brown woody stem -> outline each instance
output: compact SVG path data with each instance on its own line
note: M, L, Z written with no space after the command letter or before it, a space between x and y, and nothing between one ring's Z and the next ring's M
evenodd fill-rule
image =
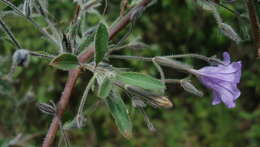
M256 9L255 7L254 0L247 0L247 4L249 15L252 31L253 38L255 43L255 46L258 51L258 58L260 58L260 30L259 23L257 17Z
M56 133L57 133L59 127L60 117L61 119L69 102L72 91L76 82L79 77L80 73L80 69L77 69L69 71L69 75L63 92L58 103L58 108L57 113L56 117L55 115L50 126L47 134L42 145L42 147L51 147L54 141ZM131 18L132 14L136 11L129 11L126 15L121 18L118 23L111 28L110 29L109 33L110 37L110 40L128 24L131 22ZM94 54L96 48L92 47L78 57L81 63L83 63L92 58ZM133 10L139 7L144 7L148 5L151 0L142 0Z

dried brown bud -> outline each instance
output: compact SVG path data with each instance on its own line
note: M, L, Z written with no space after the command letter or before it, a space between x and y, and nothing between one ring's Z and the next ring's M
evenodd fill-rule
M166 108L170 108L174 105L172 103L167 97L163 96L158 96L160 97L150 97L153 98L154 102L156 102L156 106L157 105L160 107Z
M142 100L146 103L152 106L158 108L156 107L167 108L171 108L173 105L171 101L166 97L156 93L152 91L149 91L135 86L131 86L127 85L126 84L125 89L136 97L140 98Z

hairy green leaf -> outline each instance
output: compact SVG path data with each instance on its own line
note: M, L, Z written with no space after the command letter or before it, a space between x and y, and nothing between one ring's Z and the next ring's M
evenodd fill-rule
M126 84L136 86L149 90L160 90L165 89L165 87L163 83L161 81L154 78L150 76L139 73L131 72L123 72L117 75L117 80L118 80Z
M77 57L76 56L72 54L65 53L63 54L62 54L54 58L50 63L50 65L62 70L69 70L77 68L79 66L79 62Z
M109 35L108 31L105 25L101 23L98 28L95 36L95 50L96 48L95 56L95 60L96 64L97 64L102 61L108 49L108 45Z
M129 116L127 112L127 108L124 103L120 95L117 90L118 89L113 89L112 93L111 91L111 96L106 99L105 100L106 103L108 107L109 108L112 115L113 116L117 126L124 137L129 138L133 137L132 136L132 123Z
M105 78L101 84L98 91L98 95L100 98L104 98L103 99L108 97L112 89L113 85L112 81L108 78Z

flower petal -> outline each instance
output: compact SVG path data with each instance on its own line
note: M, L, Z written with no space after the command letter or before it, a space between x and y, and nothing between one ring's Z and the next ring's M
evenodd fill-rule
M228 52L224 52L223 55L223 60L226 64L230 64L230 58L231 60L229 53Z
M233 62L233 63L226 66L222 65L216 66L211 66L205 67L199 70L198 69L198 73L202 76L206 76L212 78L218 79L223 81L227 81L237 83L239 83L241 76L241 66L242 66L240 61L238 62Z
M221 99L228 108L234 108L235 106L235 102L234 102L232 93L231 93L223 88L219 88L218 90L218 94L219 94Z
M221 103L221 100L219 96L216 92L213 91L213 98L212 105L216 105Z
M230 82L222 81L221 81L207 77L201 77L199 78L201 81L205 86L213 91L213 100L212 105L221 103L219 101L219 100L223 101L225 105L229 108L231 108L235 107L235 105L234 101L240 96L240 92L238 88L237 90L236 84Z

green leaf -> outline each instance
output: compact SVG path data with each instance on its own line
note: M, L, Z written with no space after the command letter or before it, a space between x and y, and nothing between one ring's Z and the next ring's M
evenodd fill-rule
M54 58L50 63L50 65L62 70L69 70L77 68L79 66L79 62L77 57L76 56L72 54L65 53L63 54L62 54Z
M132 123L129 116L128 117L127 108L124 103L117 89L113 89L112 93L111 91L111 96L106 99L105 100L106 103L115 121L117 126L124 137L128 138L128 139L132 137Z
M123 72L117 75L117 80L118 80L126 84L136 86L149 90L161 90L165 89L165 87L163 83L161 81L154 78L150 76L139 73L131 72Z
M108 77L104 79L100 86L98 91L98 95L99 97L104 99L108 97L112 89L113 85L112 81L111 81Z
M103 60L104 57L108 49L109 34L107 29L105 25L101 23L98 28L95 36L95 48L96 50L95 55L95 59L96 65Z

